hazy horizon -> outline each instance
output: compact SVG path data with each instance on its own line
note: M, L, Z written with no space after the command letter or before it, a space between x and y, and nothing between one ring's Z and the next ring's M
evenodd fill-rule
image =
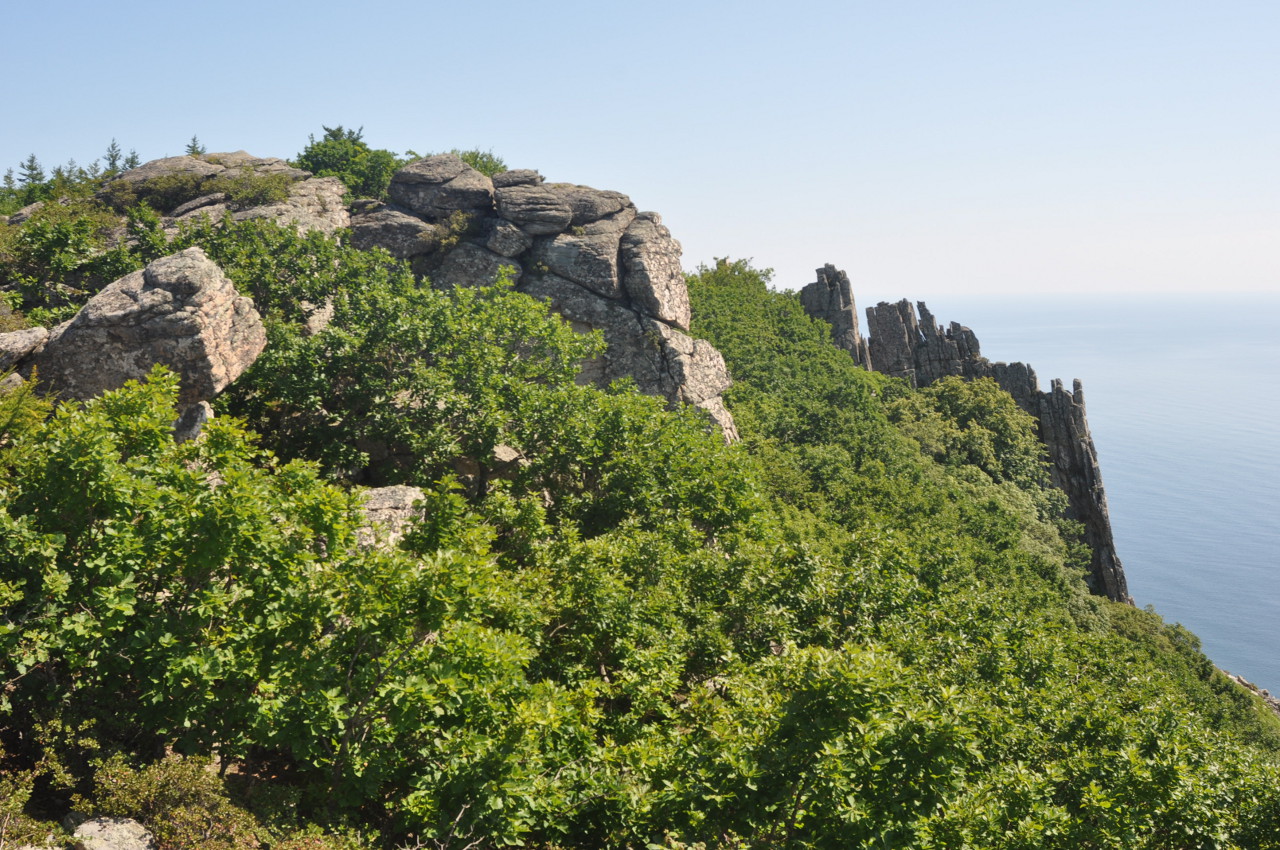
M373 3L356 10L333 2L224 3L216 14L149 1L103 5L83 3L11 4L1 18L12 34L4 90L8 131L0 139L0 171L35 153L45 167L99 157L113 138L146 160L180 153L194 133L210 151L245 149L257 155L293 157L324 124L363 127L368 143L394 151L490 148L512 167L536 167L549 179L619 190L661 215L684 246L687 269L728 256L775 269L775 286L798 289L826 262L847 270L856 287L914 299L948 293L1280 291L1280 115L1274 107L1280 90L1280 5L1257 2L1085 2L1072 4L803 2L779 5L655 2L639 7L489 2L480 16L458 4Z

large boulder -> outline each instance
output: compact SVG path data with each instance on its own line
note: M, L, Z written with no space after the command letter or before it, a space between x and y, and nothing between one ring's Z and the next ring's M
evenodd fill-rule
M497 189L495 194L498 216L519 226L529 235L548 235L562 233L569 225L573 218L573 209L566 198L549 187L541 185L521 184Z
M546 183L536 170L514 170L488 178L452 154L419 159L396 172L390 183L391 204L360 202L351 220L352 244L362 249L382 247L398 258L408 259L414 272L442 289L493 284L508 267L518 290L547 300L580 330L600 329L609 347L603 356L584 365L581 380L603 383L630 376L642 391L703 408L731 440L736 437L732 419L718 395L730 382L722 359L709 344L689 337L690 305L680 259L681 247L655 213L638 211L626 194L567 183Z
M437 226L430 224L415 216L386 205L379 205L362 210L351 216L351 245L362 250L368 250L374 247L382 247L397 258L407 259L434 251L439 241Z
M344 202L344 197L347 191L345 184L337 177L308 178L292 184L289 190L289 197L277 203L248 208L234 213L233 218L238 221L253 219L266 219L273 220L282 225L291 224L301 232L314 231L331 234L350 225L350 216Z
M491 179L468 165L456 155L444 154L424 158L408 164L393 176L389 189L390 198L397 204L430 220L446 218L455 212L486 212L493 207L494 188Z
M143 184L162 178L171 178L177 176L192 176L203 179L212 178L222 174L226 171L225 167L204 158L188 155L153 160L121 173L106 185L117 184Z
M521 273L521 266L513 260L471 243L463 243L446 255L429 273L430 280L437 288L448 289L459 287L492 285L498 281L505 270L510 270L512 281L518 281Z
M54 329L41 352L31 359L43 387L67 399L87 399L147 375L156 364L163 364L174 370L180 378L180 404L186 407L215 396L254 362L267 343L264 326L250 299L239 295L221 270L198 248L191 248L155 262L112 283L91 299L73 319Z
M668 324L637 313L623 302L603 298L571 281L552 274L530 277L521 287L524 292L542 299L581 330L600 330L608 346L602 357L584 366L583 380L604 384L630 376L642 392L663 397L674 403L686 403L707 407L704 403L716 398L732 384L721 354L706 341L695 339Z

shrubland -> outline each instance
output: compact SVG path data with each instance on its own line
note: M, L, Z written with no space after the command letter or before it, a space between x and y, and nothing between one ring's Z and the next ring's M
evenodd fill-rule
M581 334L509 285L436 292L387 255L263 222L201 221L167 235L147 206L120 214L85 197L0 230L0 285L24 320L56 320L118 274L190 245L201 245L266 317L270 344L261 359L217 401L219 413L197 442L172 442L176 379L164 371L95 400L56 408L24 388L0 398L0 845L40 839L69 809L142 819L166 848L573 847L1262 848L1280 846L1280 722L1215 670L1186 630L1086 593L1078 528L1063 520L1031 422L993 383L945 381L922 391L856 367L790 294L770 291L767 272L726 260L689 276L695 332L722 350L737 382L726 396L744 439L729 447L696 410L674 410L622 383L605 389L575 383L577 364L602 350L597 336ZM422 517L399 546L359 546L361 484L422 486ZM360 134L336 128L304 151L362 189ZM327 327L305 329L317 304L334 307Z

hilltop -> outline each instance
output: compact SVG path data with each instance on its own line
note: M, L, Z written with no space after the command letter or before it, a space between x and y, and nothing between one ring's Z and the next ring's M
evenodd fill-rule
M1190 632L1130 605L1064 482L1041 411L1060 403L1078 439L1082 394L1011 396L965 327L940 330L921 304L924 329L895 355L882 328L911 327L914 312L861 338L844 276L825 267L805 293L771 291L768 272L735 259L683 274L675 235L621 192L557 183L478 151L398 158L337 127L290 160L205 152L10 187L0 201L0 369L9 370L0 393L0 843L66 845L81 818L132 818L166 848L548 847L1276 847L1280 802L1280 721L1260 699L1214 669Z

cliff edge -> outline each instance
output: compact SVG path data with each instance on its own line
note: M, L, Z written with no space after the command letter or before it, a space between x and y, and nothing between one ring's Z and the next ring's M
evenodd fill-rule
M1037 422L1039 435L1048 452L1053 483L1068 495L1068 517L1082 523L1093 556L1088 582L1093 593L1121 602L1131 602L1123 567L1116 551L1096 449L1088 425L1082 384L1077 378L1068 392L1060 379L1053 379L1049 391L1041 391L1034 369L1024 363L991 362L981 354L979 341L972 330L955 322L944 328L922 302L914 306L906 299L894 303L882 302L866 309L868 338L861 335L851 284L846 274L829 264L817 270L817 280L800 290L800 301L808 314L831 324L834 344L850 353L858 364L920 387L954 374L968 380L991 377Z

